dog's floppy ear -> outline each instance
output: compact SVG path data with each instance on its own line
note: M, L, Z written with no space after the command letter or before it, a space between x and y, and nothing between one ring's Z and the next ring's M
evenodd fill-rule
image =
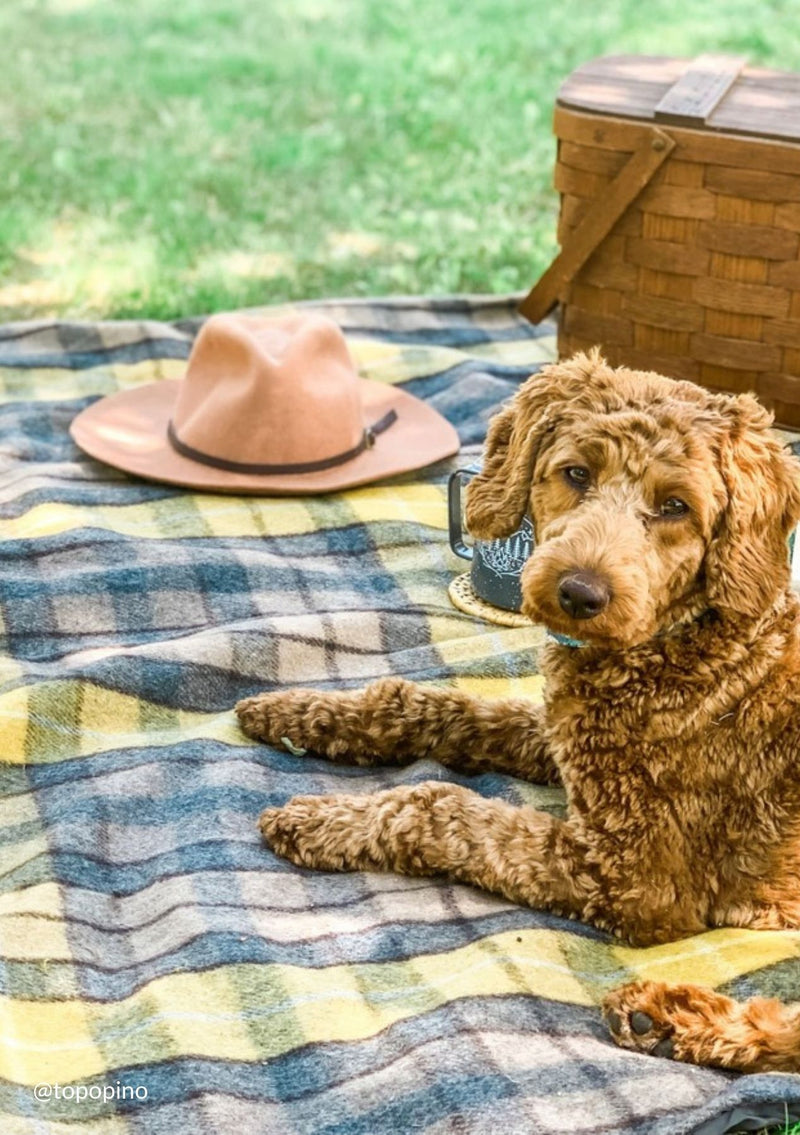
M528 417L523 408L519 392L511 404L500 411L491 420L485 446L482 470L467 486L465 514L468 531L477 538L485 540L503 538L512 535L520 526L527 507L528 491L535 453L537 430L534 424L526 431L522 421Z
M744 395L729 400L725 411L728 427L720 442L719 468L727 493L727 501L705 559L706 593L713 607L757 618L787 585L789 577L788 536L800 519L800 462L768 432L773 418L751 395Z
M467 528L474 537L485 540L504 538L513 534L520 526L528 507L530 486L537 453L542 439L552 423L559 404L584 389L594 370L605 365L596 348L589 355L580 354L567 361L547 366L526 380L510 403L491 419L486 442L482 470L468 485L465 511Z

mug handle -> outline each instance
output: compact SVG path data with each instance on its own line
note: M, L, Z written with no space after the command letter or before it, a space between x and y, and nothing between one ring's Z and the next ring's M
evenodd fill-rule
M474 470L460 469L452 473L448 482L448 508L449 540L451 548L456 555L465 560L472 560L474 552L473 547L465 543L463 538L461 492L462 481L467 482L474 474Z

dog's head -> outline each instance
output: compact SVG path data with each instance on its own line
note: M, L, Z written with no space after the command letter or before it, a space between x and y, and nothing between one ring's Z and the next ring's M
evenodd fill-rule
M490 424L483 469L468 488L466 514L468 529L480 540L509 537L530 511L537 545L522 572L523 611L556 631L590 642L628 647L645 641L657 632L707 608L755 619L788 584L787 537L800 517L800 463L770 434L771 416L753 397L718 394L652 373L609 367L596 351L546 368L526 381L514 399Z

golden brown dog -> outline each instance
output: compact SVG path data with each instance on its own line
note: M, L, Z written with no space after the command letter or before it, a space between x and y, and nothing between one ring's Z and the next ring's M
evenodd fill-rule
M438 781L361 796L299 797L263 813L260 826L268 846L299 864L329 870L392 870L414 875L445 874L532 906L586 921L639 945L666 942L713 927L800 928L800 618L789 584L787 537L800 516L800 465L769 432L770 417L751 396L729 397L649 373L610 368L596 353L543 369L491 423L483 470L468 490L467 526L481 540L507 537L530 510L537 544L521 576L525 613L582 645L550 641L541 662L547 682L543 708L522 700L488 702L454 690L424 688L396 678L340 694L291 689L246 699L237 708L245 732L275 745L284 739L332 759L369 764L430 758L465 771L500 770L535 782L563 782L569 802L566 821ZM743 1004L700 988L646 983L626 985L605 999L605 1016L618 1043L639 1050L747 1071L800 1069L800 1010L760 999Z

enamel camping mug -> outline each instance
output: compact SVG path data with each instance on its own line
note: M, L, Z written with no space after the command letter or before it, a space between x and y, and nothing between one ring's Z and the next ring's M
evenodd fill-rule
M480 465L473 465L455 471L450 477L448 485L448 512L450 545L455 554L470 562L470 578L474 592L486 601L505 610L520 611L522 601L520 577L522 569L533 549L533 531L530 519L526 515L520 528L508 538L489 541L475 540L469 544L465 542L462 501L462 486L480 471Z

